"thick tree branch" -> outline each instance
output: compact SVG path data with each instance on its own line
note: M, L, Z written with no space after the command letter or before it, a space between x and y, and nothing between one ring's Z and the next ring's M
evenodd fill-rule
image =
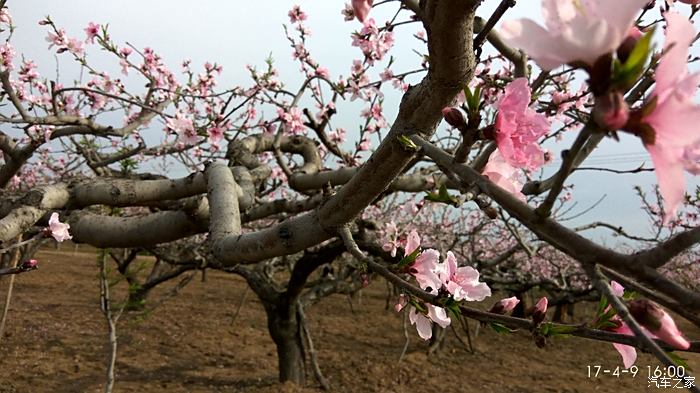
M696 227L685 231L672 237L665 241L650 249L638 252L632 255L636 262L652 268L659 268L684 251L700 242L700 227Z
M636 278L651 285L656 289L678 300L685 306L700 311L700 294L690 291L667 279L660 275L655 269L638 263L633 256L621 254L601 246L587 239L568 228L549 218L541 217L529 206L494 184L469 167L454 163L451 156L418 136L411 136L412 141L424 149L425 154L432 158L435 162L452 171L468 184L476 184L481 190L502 206L505 210L542 239L566 254L585 265L600 264Z
M221 241L228 236L235 236L241 233L241 222L238 201L236 194L237 186L230 169L221 163L212 163L206 168L205 173L207 184L207 194L209 203L210 221L209 232L214 256L218 258L222 257Z

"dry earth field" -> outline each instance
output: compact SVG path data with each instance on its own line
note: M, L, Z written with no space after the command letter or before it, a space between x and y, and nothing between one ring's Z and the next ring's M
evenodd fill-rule
M386 285L377 279L353 302L354 314L345 296L333 296L310 308L306 312L322 370L336 392L424 392L535 393L642 392L659 390L648 387L646 366L659 364L650 356L642 353L637 363L642 371L636 376L588 378L587 365L611 368L621 365L619 357L610 344L575 338L554 339L545 349L538 349L525 331L505 336L482 328L475 342L475 354L468 353L449 331L446 349L430 358L426 354L427 346L411 328L409 349L402 363L397 363L404 343L402 316L392 310L385 311ZM311 375L307 388L277 385L275 348L267 332L264 311L252 292L248 294L243 308L232 325L232 318L246 287L239 277L211 271L203 283L199 275L177 296L167 301L150 314L139 318L126 313L119 322L119 351L115 392L316 392L321 390ZM45 250L39 253L40 270L18 276L5 335L0 342L0 393L69 392L100 392L102 387L108 350L106 342L107 327L99 308L99 290L95 253L83 247L76 253L68 246L59 251ZM700 373L700 355L686 355L691 366ZM154 292L151 299L158 299L173 284L165 284ZM700 338L700 331L682 325L690 338ZM9 279L5 278L0 284L3 299ZM121 299L119 286L113 298Z

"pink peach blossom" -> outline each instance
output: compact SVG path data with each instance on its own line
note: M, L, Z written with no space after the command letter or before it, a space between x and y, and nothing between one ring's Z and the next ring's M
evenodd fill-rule
M521 191L523 186L519 170L510 165L497 150L491 156L482 173L487 178L498 186L512 194L519 199L524 202L526 201L525 195Z
M637 353L635 347L623 344L617 343L613 343L613 346L620 354L622 358L625 369L630 368L636 361L637 357ZM623 334L633 336L634 334L627 325L623 321L618 328L611 330L616 333Z
M529 108L531 95L530 88L526 78L517 78L506 86L504 94L498 104L498 112L495 124L496 131L495 139L502 156L509 164L517 168L525 168L531 170L537 169L544 164L544 153L537 142L539 138L549 132L550 124L547 117Z
M480 301L491 295L491 291L485 282L479 282L479 272L472 267L467 266L463 267L458 267L456 258L452 252L448 250L443 270L439 274L442 281L443 285L456 301L464 300L469 301Z
M12 62L16 53L13 47L9 42L4 42L0 47L0 70L5 71L9 71L13 69L13 64Z
M59 214L54 212L50 217L49 222L48 231L51 236L58 242L62 242L66 240L72 239L72 237L69 233L70 225L66 223L61 223L59 220Z
M0 23L11 24L12 22L12 18L7 8L3 7L0 11Z
M414 229L409 232L409 233L406 239L405 254L405 255L409 255L415 251L419 247L421 242L421 238L420 237L415 229Z
M352 0L351 2L354 14L360 22L364 23L372 7L373 0Z
M689 47L695 36L695 30L690 22L678 13L668 12L665 16L667 23L665 47L666 51L661 59L656 71L656 86L652 96L656 101L653 112L642 120L654 129L655 136L652 144L645 140L645 148L648 150L654 164L661 194L664 199L664 223L667 224L675 217L677 209L684 199L685 189L684 169L696 174L697 162L695 152L700 142L696 127L700 120L700 107L694 103L694 96L700 81L700 73L688 74L687 59Z
M427 315L417 311L415 307L412 306L409 312L409 319L412 325L416 325L416 328L420 337L426 340L430 339L432 336L432 324L433 322L439 325L440 327L445 328L450 325L451 321L444 308L434 306L430 304L426 304L428 311Z
M425 290L433 294L437 294L442 285L442 281L438 273L439 257L440 256L439 251L432 249L425 250L419 255L411 266L409 271L416 279L421 289Z
M302 22L308 18L306 17L308 17L306 13L302 11L299 5L295 5L288 13L288 17L290 18L291 23L297 23Z
M178 141L186 145L193 145L199 142L201 138L197 133L194 127L192 119L188 118L179 112L178 112L174 118L166 120L166 125L176 133L178 137Z
M89 22L88 26L83 30L86 32L87 39L86 37L86 42L93 43L94 43L94 38L98 36L100 29L101 26L92 22Z
M524 50L543 70L551 70L564 64L582 62L590 66L601 56L614 51L626 37L639 11L647 4L649 0L590 0L586 1L574 0L542 0L542 11L546 29L529 19L522 19L503 22L501 30L502 37L507 44Z
M277 112L285 127L285 131L293 135L297 135L303 133L306 129L303 123L302 116L302 111L296 107L293 107L286 111L282 108L279 108Z

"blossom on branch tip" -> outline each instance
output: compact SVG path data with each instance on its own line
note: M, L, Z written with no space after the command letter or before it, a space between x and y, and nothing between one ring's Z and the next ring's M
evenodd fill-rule
M89 22L88 26L83 30L86 32L87 39L86 37L86 42L93 43L94 43L94 38L98 36L100 28L100 25L92 22Z
M530 108L531 91L526 78L517 78L507 85L503 95L498 104L498 111L495 124L495 139L502 156L509 164L517 168L524 168L534 170L544 165L544 153L537 142L539 138L548 133L550 128L549 120L543 115Z
M59 221L59 217L58 213L54 212L50 217L49 221L49 225L47 229L47 234L53 237L56 241L61 242L68 240L73 238L69 233L70 225L66 223L62 223Z
M297 23L302 22L307 19L307 14L301 10L300 6L299 5L295 5L288 13L288 17L290 18L291 23Z
M664 200L664 223L667 224L675 217L677 209L684 199L685 185L684 170L698 175L697 157L697 149L700 145L700 136L697 132L697 125L700 121L700 106L695 103L694 99L700 80L700 73L688 74L687 59L690 45L695 37L695 30L686 17L674 12L668 12L664 15L667 21L665 51L656 70L655 78L656 86L647 105L651 110L641 121L642 125L637 132L640 136L653 161L661 194Z
M546 29L529 19L507 21L502 24L501 34L506 44L522 49L544 70L551 70L562 65L581 62L591 67L598 58L617 49L625 38L637 15L649 0L542 0L542 13L544 18Z

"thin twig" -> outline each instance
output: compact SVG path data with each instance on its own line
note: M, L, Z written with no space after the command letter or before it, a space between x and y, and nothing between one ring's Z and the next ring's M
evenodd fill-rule
M561 166L554 179L554 183L542 204L534 211L543 217L547 217L551 214L551 210L559 195L562 190L565 181L571 172L575 165L575 159L579 152L581 150L591 134L594 126L590 125L586 125L581 131L570 149L566 153L563 158Z
M502 0L495 11L489 18L487 22L486 22L477 36L474 40L473 46L475 50L480 49L487 37L492 30L507 10L515 5L515 0Z
M452 331L457 339L462 345L466 352L471 353L473 353L473 350L471 346L471 342L470 344L465 343L463 339L458 334L456 328L455 330L454 324L450 324L450 327Z
M399 363L402 361L406 353L409 346L410 340L410 336L408 326L408 313L404 311L403 316L403 331L405 339L405 342L401 353L398 362Z
M323 375L319 366L317 357L316 353L310 333L306 323L306 319L301 302L298 302L298 307L299 322L302 328L302 332L307 345L307 350L309 354L314 374L319 383L324 390L330 390L330 385L327 379Z
M238 317L245 302L249 291L248 292L249 288L247 284L244 289L244 292L241 298L234 314L232 318L230 323L231 327L233 326L237 318Z
M0 319L0 341L2 341L4 335L6 323L6 319L8 314L11 302L12 295L14 283L15 278L16 274L12 274L9 281L8 288L2 313L2 317ZM20 259L20 250L16 249L13 254L11 262L11 267L16 270L17 266ZM17 239L21 239L21 236Z

